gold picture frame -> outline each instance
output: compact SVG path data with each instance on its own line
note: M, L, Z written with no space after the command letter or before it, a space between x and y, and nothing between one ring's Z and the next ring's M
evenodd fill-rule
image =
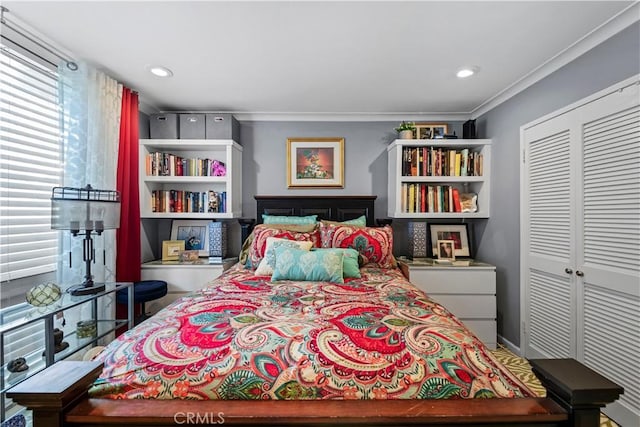
M444 123L416 123L416 139L442 139L448 132L448 125Z
M287 188L344 188L344 138L338 137L328 137L326 138L288 138L286 143L287 157Z
M176 261L180 259L180 253L185 250L185 240L169 240L163 241L162 248L162 261Z

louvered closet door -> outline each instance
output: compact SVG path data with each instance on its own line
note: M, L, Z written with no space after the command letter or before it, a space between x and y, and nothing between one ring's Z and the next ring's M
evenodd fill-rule
M584 276L578 276L578 359L624 387L625 391L620 400L607 409L621 425L640 425L640 300L640 110L638 103L640 96L637 84L586 105L579 110L583 133L581 196L582 222L578 235L579 250L577 268Z
M553 119L525 131L524 140L526 149L525 156L523 196L523 220L527 227L523 227L523 280L526 282L523 309L526 324L523 344L526 356L542 358L555 357L569 357L575 355L576 341L575 335L576 325L575 297L573 276L565 270L575 264L576 255L572 238L574 234L572 212L575 208L571 193L572 183L575 179L569 163L573 157L571 139L574 133L565 121Z

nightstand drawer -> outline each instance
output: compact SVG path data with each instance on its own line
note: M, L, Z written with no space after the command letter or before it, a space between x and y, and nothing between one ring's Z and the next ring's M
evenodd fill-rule
M466 318L473 319L496 319L496 300L494 295L449 295L429 294L427 295L448 309L449 311L462 320Z
M495 294L496 290L496 278L494 269L469 269L462 267L452 267L445 269L423 268L410 268L410 281L428 294L440 293L455 294Z
M142 266L141 275L142 280L162 280L167 282L168 288L168 293L189 293L201 289L209 282L220 275L223 270L222 265L193 265L181 267L179 266L172 266L168 268L164 266Z

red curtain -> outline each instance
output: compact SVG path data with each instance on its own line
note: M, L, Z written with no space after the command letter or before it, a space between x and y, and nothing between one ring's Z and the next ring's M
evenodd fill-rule
M140 281L140 267L141 247L140 224L139 191L139 128L138 94L125 87L123 89L117 173L117 189L121 194L121 208L120 227L116 232L117 251L116 260L116 280L120 282L133 282Z

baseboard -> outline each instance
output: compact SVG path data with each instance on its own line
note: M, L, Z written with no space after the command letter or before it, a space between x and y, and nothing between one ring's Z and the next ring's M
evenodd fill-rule
M498 343L501 344L513 353L521 357L522 357L520 350L520 348L509 341L500 335L498 335Z

